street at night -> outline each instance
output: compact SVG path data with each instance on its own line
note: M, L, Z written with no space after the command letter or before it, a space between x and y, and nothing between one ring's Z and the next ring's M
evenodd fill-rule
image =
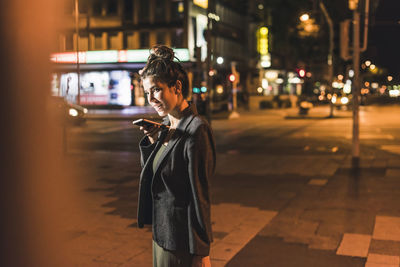
M400 267L400 0L14 0L0 1L1 71L1 174L0 267L342 267Z
M335 118L327 118L329 106L313 108L307 117L298 116L298 109L282 109L250 112L242 110L240 119L229 120L220 115L212 121L217 147L217 173L210 182L212 203L212 218L214 238L211 254L212 266L382 266L389 263L398 264L400 253L399 208L400 194L392 188L399 188L400 129L395 115L400 111L398 106L381 107L369 106L361 108L361 168L358 173L351 172L351 111L335 111ZM69 237L68 244L76 266L151 266L151 229L137 229L136 220L137 196L140 168L138 146L142 133L126 117L114 115L89 119L86 125L69 129L66 159L79 167L77 175L70 181L76 185L81 214L75 218L67 215Z

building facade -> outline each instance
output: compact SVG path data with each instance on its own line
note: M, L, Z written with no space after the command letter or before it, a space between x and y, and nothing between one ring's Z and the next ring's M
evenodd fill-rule
M174 48L189 74L190 81L193 88L208 93L213 100L222 102L228 100L232 85L227 79L231 71L232 61L236 64L238 71L244 73L248 72L248 60L251 49L249 45L247 9L246 1L166 0L77 0L79 8L78 17L76 17L74 0L69 0L65 2L63 27L59 29L58 44L58 51L51 56L55 66L55 72L53 76L53 93L67 98L71 101L86 105L146 105L141 88L137 82L137 73L145 64L149 50L154 44L164 44ZM241 78L244 85L246 78L246 73ZM78 82L81 86L78 93ZM79 80L77 70L79 65Z

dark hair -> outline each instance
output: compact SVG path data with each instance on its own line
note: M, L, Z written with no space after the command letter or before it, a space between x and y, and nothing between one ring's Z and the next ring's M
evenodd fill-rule
M189 88L188 76L186 72L177 58L176 58L172 49L166 46L162 45L154 45L150 51L150 55L147 60L146 66L142 70L140 73L141 77L144 78L151 76L158 82L166 83L170 87L175 85L178 80L182 83L182 94L185 99L189 92ZM179 62L174 61L175 57Z

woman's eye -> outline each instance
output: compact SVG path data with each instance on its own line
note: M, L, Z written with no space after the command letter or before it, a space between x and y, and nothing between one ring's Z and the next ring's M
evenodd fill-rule
M161 88L155 88L154 91L157 92L161 91Z

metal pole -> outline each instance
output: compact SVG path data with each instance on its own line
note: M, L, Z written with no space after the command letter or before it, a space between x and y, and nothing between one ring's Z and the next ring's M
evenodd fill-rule
M320 4L320 8L322 11L327 21L329 29L329 52L327 60L328 68L328 70L329 88L333 95L332 85L333 79L333 59L334 39L334 31L333 24L332 20L327 11L325 6L321 0ZM329 117L333 117L333 114L334 106L332 102L330 102L330 113Z
M78 92L77 99L77 103L79 106L80 102L80 71L79 52L79 0L75 0L75 23L76 41L76 51L77 69L77 88Z
M206 70L205 72L207 92L206 98L206 113L205 115L209 122L210 124L211 122L211 106L212 98L210 98L214 95L212 93L211 78L209 72L211 68L211 63L212 43L211 29L212 31L212 20L209 15L212 11L213 13L213 8L211 7L212 1L208 1L207 14L207 32L206 36L207 40L206 39L207 45Z
M239 81L239 74L236 69L236 65L237 63L232 61L231 64L231 70L233 75L234 73L235 77L235 81L232 82L232 94L233 108L232 112L229 116L229 119L233 119L241 117L237 111L237 92L238 88L237 88Z
M369 0L366 0L365 7L365 11L364 28L364 34L363 47L362 47L360 52L365 52L367 50L368 38L368 33L369 15Z
M357 7L353 12L353 67L354 71L353 88L353 120L352 153L352 166L354 169L358 169L359 165L360 152L359 131L359 105L360 87L359 83L360 65L360 14Z

